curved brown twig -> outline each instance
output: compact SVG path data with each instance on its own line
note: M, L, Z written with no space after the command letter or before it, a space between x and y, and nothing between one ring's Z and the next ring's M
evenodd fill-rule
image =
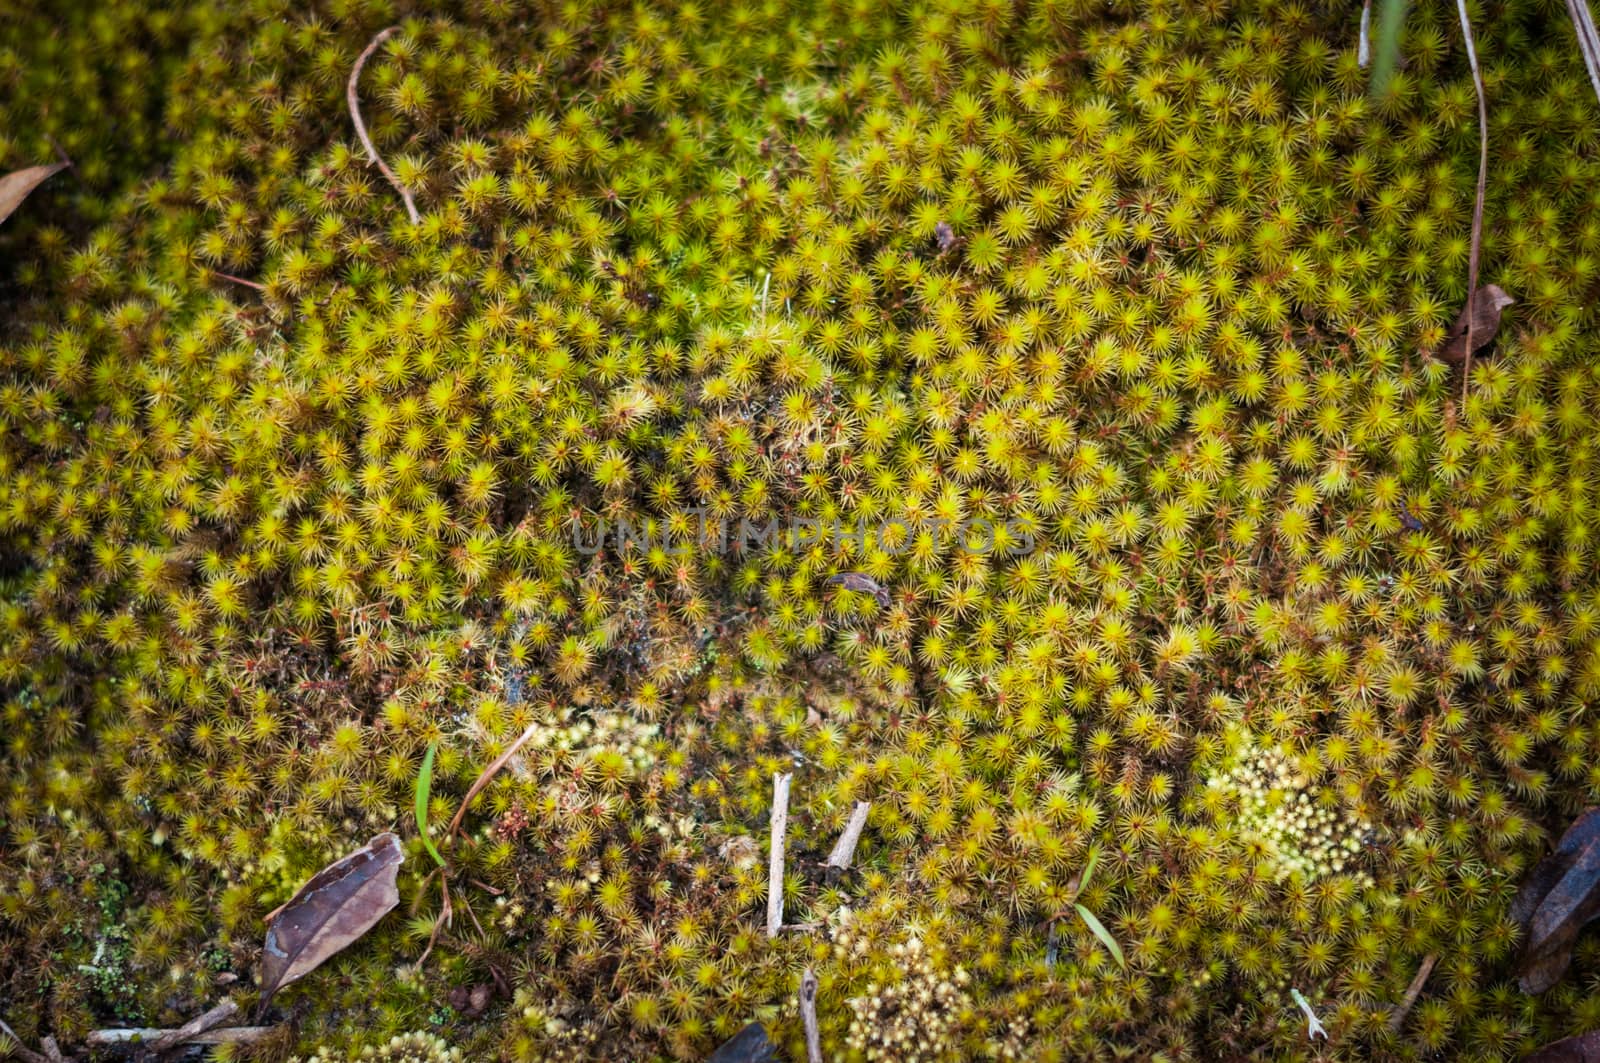
M378 153L370 137L360 112L358 94L358 81L365 64L380 45L400 30L400 26L391 26L378 33L358 57L347 84L347 97L348 107L358 136L370 159L399 194L404 202L410 221L414 224L420 223L420 217L411 194L402 184Z
M540 725L537 721L529 725L513 743L483 771L467 792L450 824L445 839L452 838L457 832L472 800L483 790L499 771L503 769L517 752L534 734Z

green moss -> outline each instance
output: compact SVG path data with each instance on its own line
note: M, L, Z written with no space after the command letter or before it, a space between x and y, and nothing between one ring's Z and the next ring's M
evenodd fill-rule
M262 917L324 864L397 824L408 838L402 912L277 1002L306 1005L299 1050L434 1031L468 1058L695 1058L758 1017L799 1057L798 973L817 968L825 1051L866 1059L875 985L944 983L927 1058L1306 1056L1298 989L1345 1055L1498 1059L1593 1025L1597 946L1586 939L1563 986L1537 999L1515 992L1509 899L1550 832L1600 796L1591 701L1600 689L1600 581L1593 559L1600 213L1595 100L1558 9L1522 1L1473 12L1492 118L1483 275L1518 300L1468 379L1438 356L1465 292L1478 132L1452 4L1419 3L1408 17L1401 69L1376 99L1356 58L1356 17L1292 3L507 3L159 4L125 0L51 20L41 8L0 27L0 168L47 160L57 140L77 162L0 228L0 758L0 993L20 1034L73 1039L125 1006L153 1024L185 1020L256 969ZM819 928L765 937L765 831L774 772L793 771L785 921ZM435 742L431 838L451 867L455 917L419 972L441 896L409 819L417 764ZM344 97L352 63L376 32L398 22L359 80L365 125L423 215L416 225L355 140ZM858 800L874 803L853 871L829 877L820 866ZM530 726L538 734L443 836L477 774ZM1430 953L1440 965L1398 1035L1387 1014ZM114 985L78 969L117 925ZM1129 961L1124 971L1071 910L1094 911ZM1275 781L1256 802L1245 763L1255 749ZM453 990L493 985L478 1013L447 1005ZM108 880L129 891L102 920ZM928 971L899 964L913 939Z

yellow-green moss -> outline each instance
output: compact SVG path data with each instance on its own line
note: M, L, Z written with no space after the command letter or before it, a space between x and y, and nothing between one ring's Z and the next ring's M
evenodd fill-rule
M851 1026L913 939L933 972L966 974L930 1054L961 1058L1310 1056L1292 987L1313 1003L1342 1055L1500 1059L1600 1023L1600 948L1586 938L1563 985L1538 999L1514 990L1509 899L1550 831L1600 796L1600 594L1594 551L1598 111L1559 4L1474 6L1492 138L1482 275L1518 300L1469 379L1436 356L1465 294L1478 133L1453 4L1415 4L1397 78L1373 100L1356 57L1357 13L1289 2L511 3L158 4L119 0L101 12L0 20L0 165L43 162L57 139L78 163L0 228L0 778L0 998L19 1033L73 1040L134 998L141 1022L181 1022L255 971L262 916L321 865L393 825L411 834L402 912L277 1002L303 1004L300 1050L432 1029L471 1058L697 1058L758 1017L799 1057L798 973L817 967L825 1054L862 1058ZM1223 786L1245 734L1291 763L1295 787L1364 830L1343 865L1298 866ZM476 774L533 723L547 731L493 782L448 841L456 916L418 973L438 901L407 812L421 751L439 742L430 821L446 824ZM776 771L793 771L786 920L820 927L766 939L764 833ZM423 214L416 225L353 137L344 87L359 50L397 22L359 82L366 126ZM819 868L857 800L874 802L854 870L834 881ZM1388 1013L1428 954L1439 966L1398 1034ZM1124 971L1070 910L1096 912L1129 960ZM496 986L481 1015L450 1008L450 989ZM704 521L758 541L744 549L693 542ZM117 986L82 969L115 937ZM828 940L844 909L854 911L848 956Z

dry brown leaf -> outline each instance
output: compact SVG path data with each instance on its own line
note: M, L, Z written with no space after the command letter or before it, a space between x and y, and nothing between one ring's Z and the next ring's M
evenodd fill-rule
M1540 993L1557 983L1570 963L1572 947L1585 924L1600 916L1600 808L1591 808L1577 818L1561 838L1554 852L1543 859L1529 874L1512 906L1511 915L1527 936L1518 964L1519 984L1525 993Z
M280 988L301 978L360 938L398 904L397 874L404 857L398 836L390 831L372 838L366 845L318 872L282 907L270 923L263 950L260 1011Z
M751 1022L718 1048L707 1058L706 1063L776 1063L779 1059L776 1048L763 1024L759 1022Z
M67 163L56 163L25 168L0 177L0 224L5 221L40 184L66 167Z
M1489 284L1479 288L1471 301L1473 354L1494 339L1498 332L1503 311L1516 302L1499 285ZM1455 365L1464 364L1468 353L1468 308L1463 309L1447 334L1445 344L1440 353L1440 358Z
M848 572L830 577L828 582L842 586L851 591L858 593L864 593L872 595L881 608L888 609L892 600L889 592L870 577L861 572Z
M1600 1063L1600 1031L1591 1031L1584 1034L1566 1038L1544 1046L1527 1059L1524 1063Z

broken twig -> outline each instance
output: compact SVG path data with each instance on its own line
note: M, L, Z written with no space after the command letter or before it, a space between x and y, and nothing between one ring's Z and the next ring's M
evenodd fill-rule
M4 1033L6 1037L10 1039L14 1046L15 1053L28 1063L51 1063L46 1056L30 1050L13 1029L2 1020L0 1020L0 1033Z
M1399 1033L1407 1016L1421 993L1438 959L1438 954L1430 954L1425 957L1410 984L1400 1004L1393 1009L1387 1023L1390 1033Z
M152 1041L149 1046L150 1053L157 1055L188 1041L195 1036L223 1025L239 1011L237 1005L230 999L212 1008L183 1026L165 1033Z
M184 1037L181 1043L205 1045L230 1044L253 1044L264 1040L283 1028L278 1026L242 1026L238 1027L224 1027L203 1031ZM175 1030L157 1028L112 1028L92 1031L86 1038L86 1044L92 1049L137 1043L152 1044L164 1036L179 1032Z
M768 913L768 938L776 938L783 926L783 897L784 855L789 795L792 773L777 773L773 777L774 793L770 824L769 886Z
M820 1032L816 1004L819 982L814 970L808 967L804 972L801 983L799 998L801 1015L804 1028L808 1063L824 1063L821 1049Z
M840 872L848 870L852 862L854 852L867 821L871 806L870 802L862 801L856 803L849 821L826 862L825 867Z
M392 26L378 33L358 57L347 84L347 103L358 136L370 159L399 194L404 202L410 221L414 224L420 223L420 218L412 196L380 156L370 137L360 112L358 93L358 81L365 64L378 47L400 30L400 26Z

